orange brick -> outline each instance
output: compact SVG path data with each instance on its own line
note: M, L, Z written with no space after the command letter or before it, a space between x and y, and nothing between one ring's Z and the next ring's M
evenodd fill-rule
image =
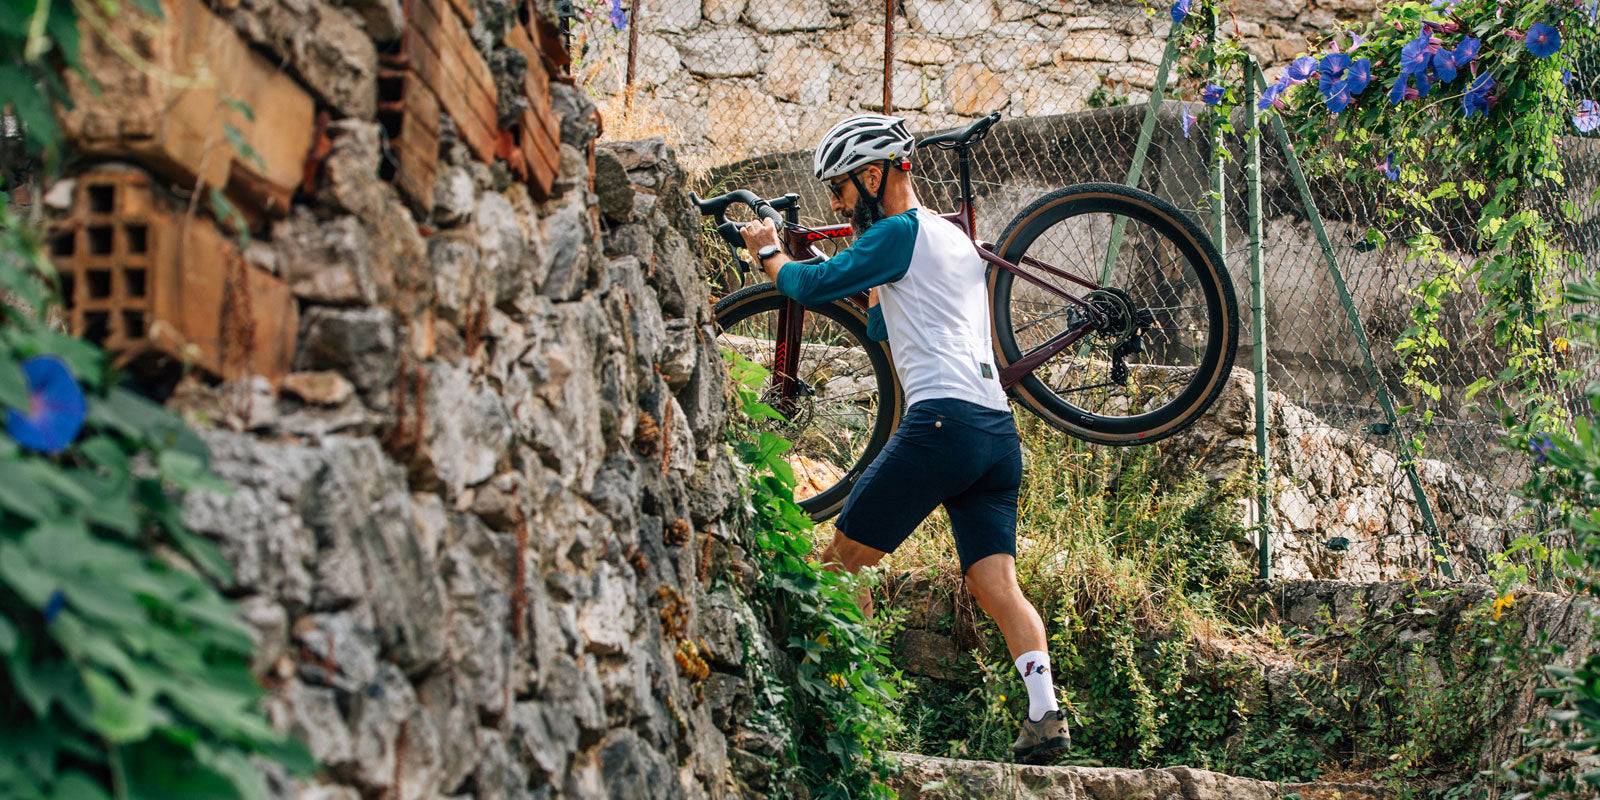
M87 76L101 87L97 95L75 71L64 75L74 107L57 109L65 134L78 149L89 155L130 158L187 187L201 180L208 186L222 187L241 208L279 215L287 213L287 200L300 178L313 133L314 104L309 94L267 59L252 49L232 28L196 0L161 0L164 17L158 24L129 9L108 24L113 32L150 60L155 69L183 77L167 81L130 66L124 56L113 51L83 21L82 60ZM224 131L231 124L261 161L240 155ZM229 98L252 110L254 121L230 106Z
M379 74L379 93L378 116L389 138L393 159L386 161L381 170L381 176L395 184L413 208L424 214L431 207L438 152L438 131L440 115L437 98L416 73L408 69L382 69Z
M297 306L285 283L245 263L230 240L208 219L173 214L154 208L147 177L141 172L119 171L81 174L71 218L51 228L51 259L62 277L69 330L106 348L124 360L153 350L228 379L260 374L275 382L289 371L298 328Z
M417 73L433 90L443 111L456 123L468 145L479 159L490 163L494 158L497 123L497 94L487 62L477 49L459 15L447 4L440 6L441 0L405 0L408 28L402 44L405 54Z

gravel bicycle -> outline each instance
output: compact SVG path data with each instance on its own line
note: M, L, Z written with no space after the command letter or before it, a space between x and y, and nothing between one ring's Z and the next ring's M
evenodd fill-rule
M1044 194L1015 215L995 244L976 240L970 153L999 118L997 111L966 128L924 138L917 145L955 150L961 199L957 212L939 215L965 230L988 269L994 347L1002 384L1015 402L1067 434L1100 445L1136 445L1169 437L1193 423L1219 396L1236 354L1239 322L1233 287L1217 249L1200 228L1172 204L1138 188L1106 183L1081 183ZM768 368L772 374L763 398L787 418L774 429L795 444L789 455L811 492L798 503L817 521L839 512L852 486L894 432L904 409L888 344L867 337L867 293L817 306L803 307L767 282L737 290L715 303L720 344ZM702 214L713 218L739 269L760 275L738 254L743 243L727 212L741 208L775 222L789 256L797 260L821 260L816 244L853 235L849 224L810 228L799 223L799 194L766 199L746 189L706 199L690 194Z

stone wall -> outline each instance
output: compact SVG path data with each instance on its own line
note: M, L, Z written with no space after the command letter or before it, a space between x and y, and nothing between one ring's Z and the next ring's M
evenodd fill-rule
M773 5L736 0L660 0L646 5L635 55L635 85L673 132L684 151L717 163L744 156L790 149L789 142L810 143L848 113L883 109L884 4L857 0L811 0ZM918 130L941 129L1001 108L1013 117L1057 114L1089 108L1091 95L1100 90L1095 102L1142 101L1152 87L1171 23L1163 4L1149 17L1140 2L1047 2L1043 0L907 0L895 8L892 104ZM1279 65L1306 49L1307 38L1326 33L1339 22L1366 19L1375 10L1374 0L1324 0L1320 2L1242 1L1225 25L1236 29L1265 66ZM629 36L612 34L597 17L591 24L593 54L586 58L591 85L605 97L623 89Z
M230 493L188 495L183 520L222 548L236 574L225 590L240 602L259 647L256 662L273 724L304 742L322 767L304 782L270 773L271 795L284 798L718 798L758 794L786 747L782 734L747 728L754 691L783 659L739 592L751 568L737 544L741 480L724 444L728 388L698 258L698 218L689 212L683 169L660 141L598 146L595 108L553 65L517 60L548 4L373 2L220 3L215 12L188 0L169 0L168 28L150 27L150 40L200 48L217 37L253 70L270 70L301 114L285 116L272 99L259 102L247 141L320 118L314 130L292 131L310 152L277 153L292 166L261 178L239 167L247 147L220 155L197 139L163 138L153 150L106 138L92 157L82 148L45 202L58 228L56 256L74 242L119 265L113 297L80 285L79 304L128 322L105 345L150 363L156 389L199 430ZM184 342L144 355L127 306L158 280L190 284L215 278L215 292L149 311L148 328L170 330L163 314L220 314L222 337L244 336L228 367L173 364ZM496 96L471 71L432 73L396 54L395 42L454 50L449 63L491 63L509 123L476 119L470 135L452 115L474 112L434 91L468 79L476 96ZM184 194L218 157L250 242L242 248ZM544 183L523 154L540 157L526 126L528 102L556 116L560 167ZM207 232L212 248L147 272L149 252L196 251L144 220L155 212L175 230ZM250 331L287 320L290 351L278 360L250 350ZM201 130L213 104L175 105L156 123L163 131ZM260 281L284 293L293 313L264 319L249 289ZM436 43L417 25L420 13L445 13L458 36ZM417 152L412 123L432 108L438 149ZM114 216L119 234L80 234ZM271 184L275 206L244 190ZM489 156L473 144L493 130ZM134 75L127 92L151 90ZM91 284L104 263L85 266Z
M735 471L722 444L725 369L711 342L705 290L696 280L681 169L660 144L602 149L595 162L633 179L607 188L614 213L596 228L580 153L585 140L566 141L566 192L541 206L449 147L432 216L440 227L425 238L403 210L393 212L410 259L390 274L371 223L317 204L299 208L260 243L296 281L306 312L295 366L275 399L263 392L249 413L239 413L237 386L186 382L172 401L203 429L217 470L234 492L187 498L186 521L220 543L237 570L233 587L260 642L257 669L270 687L272 721L306 742L324 769L310 787L277 782L283 797L721 797L739 795L779 749L758 735L728 742L752 704L742 671L746 646L764 646L738 596L706 588L739 562L728 513L738 498ZM399 202L374 179L375 140L362 124L348 124L334 143L352 170L332 178L331 194L372 192L376 204ZM360 295L332 305L316 287L366 285L369 270L379 286L417 274L413 312ZM557 88L569 110L582 110L577 92Z

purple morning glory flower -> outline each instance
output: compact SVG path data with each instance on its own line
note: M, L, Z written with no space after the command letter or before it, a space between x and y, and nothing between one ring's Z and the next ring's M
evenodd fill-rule
M1174 24L1181 24L1191 11L1192 0L1176 0L1171 9L1171 16Z
M1431 42L1431 36L1425 33L1403 46L1400 59L1401 74L1406 75L1419 75L1424 73L1429 64L1431 57L1429 50Z
M1448 83L1456 79L1457 72L1457 66L1453 52L1441 49L1433 54L1431 61L1431 67L1434 74L1440 81Z
M612 0L609 21L618 32L626 29L628 23L626 14L623 10L621 0Z
M1528 30L1524 41L1527 48L1535 57L1543 59L1559 51L1561 44L1560 33L1555 27L1541 22L1533 24Z
M1344 80L1348 83L1349 92L1353 95L1359 95L1371 81L1371 61L1367 58L1362 58L1354 61L1347 70Z
M1263 111L1270 107L1283 106L1282 95L1290 85L1283 77L1271 85L1264 91L1258 103L1257 109Z
M1406 95L1408 91L1408 76L1405 74L1400 74L1390 89L1389 96L1391 103L1397 105L1407 98Z
M1495 84L1491 74L1486 71L1475 78L1463 98L1463 106L1464 114L1468 119L1476 113L1486 116L1489 105L1489 94Z
M1546 463L1549 454L1556 448L1550 433L1539 433L1530 438L1528 447L1537 463Z
M1453 60L1458 69L1464 67L1476 59L1481 45L1480 39L1470 37L1462 40L1453 51Z
M1561 78L1563 85L1569 86L1573 76L1570 70L1566 68L1563 68Z
M1352 52L1366 42L1366 38L1352 31L1349 33L1351 40L1349 51Z
M1219 104L1225 91L1224 87L1216 84L1208 84L1201 92L1201 98L1204 103L1208 105L1215 106Z
M57 588L48 598L45 605L41 612L45 624L48 625L54 622L64 608L66 601L63 593Z
M1394 154L1391 152L1387 154L1384 171L1386 176L1389 181L1394 181L1398 179L1399 175L1399 171L1394 162Z
M1182 117L1181 121L1183 134L1185 138L1189 138L1190 130L1191 126L1195 123L1197 118L1190 113L1187 101L1182 102Z
M1336 114L1342 112L1349 105L1352 100L1352 96L1342 80L1338 85L1340 88L1336 91L1328 95L1325 103L1329 111Z
M1580 132L1589 133L1600 127L1600 103L1589 99L1583 99L1579 105L1579 109L1572 117L1573 124Z
M1295 59L1286 69L1284 75L1291 85L1296 85L1304 82L1317 73L1318 61L1314 56L1306 55Z
M1351 62L1347 55L1340 53L1333 53L1323 57L1320 63L1319 76L1319 91L1326 97L1336 93L1335 85L1340 82Z
M87 414L87 405L80 387L63 361L55 356L45 355L27 359L21 365L29 390L29 407L25 410L10 408L5 409L5 429L18 444L27 449L53 455L66 448L78 435Z

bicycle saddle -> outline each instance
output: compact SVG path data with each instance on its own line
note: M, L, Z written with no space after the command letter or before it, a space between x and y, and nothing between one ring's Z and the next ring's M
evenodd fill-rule
M980 140L985 136L991 126L1000 119L1000 112L996 111L980 119L966 128L955 130L925 138L918 143L918 147L936 146L945 149L950 149L965 146Z

